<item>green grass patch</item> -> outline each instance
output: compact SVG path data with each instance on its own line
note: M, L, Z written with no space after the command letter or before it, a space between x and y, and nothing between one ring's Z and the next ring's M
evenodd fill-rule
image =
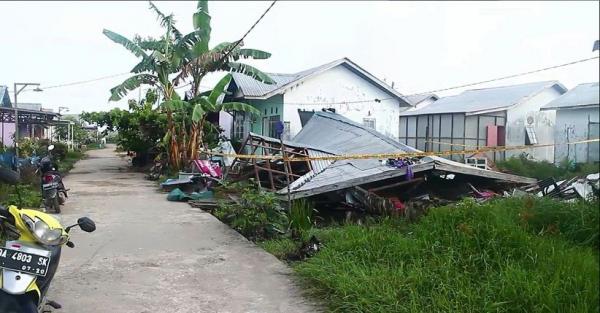
M529 159L526 155L519 155L503 161L497 161L496 165L501 171L523 176L535 178L540 180L552 177L559 180L579 176L583 176L594 173L598 173L600 170L600 165L592 163L580 163L578 164L565 160L556 165L547 161L537 161Z
M398 220L387 220L365 226L351 225L310 231L323 242L324 247L316 256L293 266L310 292L324 300L331 312L599 312L598 213L598 203L584 203L568 204L539 199L526 198L522 199L502 199L479 205L471 201L464 201L455 206L434 209L418 223L408 225ZM293 245L286 241L272 241L264 248L280 255Z
M296 252L300 246L298 242L293 240L289 238L281 238L277 239L273 239L257 243L258 245L268 252L280 259L285 259L289 255Z

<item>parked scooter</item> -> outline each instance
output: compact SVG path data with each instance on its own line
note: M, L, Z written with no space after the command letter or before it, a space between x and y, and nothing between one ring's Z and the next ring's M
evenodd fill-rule
M86 217L79 218L76 224L64 228L59 221L50 215L36 210L20 209L15 206L10 206L6 208L0 206L0 313L35 313L48 312L49 308L59 309L61 305L45 297L58 266L63 244L73 249L74 245L69 239L69 231L78 225L84 232L93 232L96 228L95 223L90 219ZM5 168L0 168L0 181L16 186L20 179L17 173Z
M44 208L46 212L61 213L60 205L64 204L68 195L67 190L64 186L61 175L57 170L57 165L53 162L51 152L54 148L54 145L48 146L48 154L40 160L38 170L41 174L42 196Z

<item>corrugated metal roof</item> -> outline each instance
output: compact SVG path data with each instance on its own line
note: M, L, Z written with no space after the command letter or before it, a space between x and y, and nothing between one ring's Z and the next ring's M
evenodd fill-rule
M234 81L238 87L242 92L244 96L249 97L257 97L262 96L281 87L286 84L293 80L297 79L295 74L284 74L266 73L276 83L269 85L256 80L249 76L239 73L231 73Z
M406 152L419 152L419 150L400 143L382 134L337 114L326 112L315 112L312 118L294 139L295 144L321 148L337 155L354 154L397 153ZM399 169L381 164L380 160L372 159L362 160L342 160L331 162L321 172L311 171L290 185L292 196L296 198L319 194L346 188L349 182L355 185L406 175L406 169ZM413 166L413 172L433 169L437 164L473 175L491 178L503 179L511 181L531 183L536 181L530 179L476 168L442 158L433 156L421 159L422 163ZM287 188L278 191L279 195L287 193Z
M20 108L30 110L42 111L42 104L40 103L23 103L19 102L17 105L19 109Z
M300 144L307 144L315 147L319 147L339 154L354 153L386 153L402 151L409 152L416 152L418 150L398 142L370 128L368 128L338 114L327 112L315 112L313 116L294 138L293 141Z
M415 106L423 101L427 99L432 98L435 100L438 100L439 98L438 96L432 93L426 93L428 94L423 94L409 95L405 96L406 99L414 106Z
M600 102L600 93L599 82L587 83L581 84L570 90L566 93L555 99L541 108L541 110L550 110L571 108L587 106L598 106Z
M252 78L240 73L232 73L233 80L241 91L244 97L251 98L267 98L279 93L283 92L288 88L311 76L322 72L337 66L342 65L347 67L354 72L361 76L403 103L407 106L410 106L410 102L402 95L398 92L357 65L347 58L343 58L316 67L293 74L271 73L267 73L276 83L271 85L262 83Z
M455 113L473 113L481 111L499 110L503 110L519 103L530 97L534 96L545 89L555 87L559 89L564 93L567 89L557 81L543 81L516 85L479 89L468 90L458 95L444 97L420 109L403 111L400 115L405 116L428 114Z

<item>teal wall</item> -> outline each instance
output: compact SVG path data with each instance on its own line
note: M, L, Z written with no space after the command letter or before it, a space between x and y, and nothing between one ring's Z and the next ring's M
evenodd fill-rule
M245 100L245 102L253 106L261 112L260 116L254 118L251 124L251 131L258 134L269 136L268 129L263 131L263 118L267 117L268 118L274 116L278 116L281 118L278 120L283 120L283 95L277 95L265 100Z

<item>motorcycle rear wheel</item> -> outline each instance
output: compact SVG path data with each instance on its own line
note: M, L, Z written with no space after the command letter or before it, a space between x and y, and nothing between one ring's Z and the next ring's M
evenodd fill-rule
M60 212L61 214L61 210L59 202L58 195L54 198L52 200L52 205L55 213L59 214Z

